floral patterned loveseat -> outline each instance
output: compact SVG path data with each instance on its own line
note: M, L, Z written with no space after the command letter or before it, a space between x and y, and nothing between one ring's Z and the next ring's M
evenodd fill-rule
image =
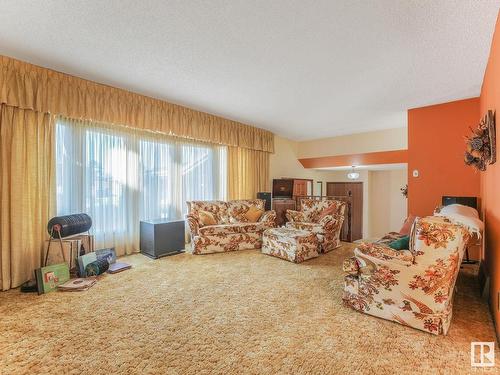
M300 203L300 211L291 210L287 210L286 215L288 221L285 227L309 231L316 234L319 242L321 252L326 253L340 246L340 234L344 220L345 211L346 207L346 203L342 201L327 199L322 200L306 199L302 199Z
M454 288L460 265L470 233L464 226L452 223L444 217L431 216L417 219L414 223L410 236L410 250L394 250L383 243L363 243L353 251L355 256L345 260L343 267L346 273L343 297L344 304L362 312L396 322L438 335L447 333L452 315L452 303Z
M254 200L212 201L193 201L187 202L188 206L188 214L186 218L190 229L192 244L192 250L193 254L203 254L251 249L260 249L262 245L262 234L267 229L275 227L276 215L275 211L265 211L257 222L249 222L245 215L248 210L252 206L264 211L265 200L256 199ZM216 225L209 225L203 226L198 215L198 211L206 211L211 213L214 217L216 221Z

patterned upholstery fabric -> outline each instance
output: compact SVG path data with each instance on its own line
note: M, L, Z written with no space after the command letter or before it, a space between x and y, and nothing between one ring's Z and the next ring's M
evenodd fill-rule
M381 243L363 244L354 250L354 257L346 259L343 266L346 273L343 297L344 304L357 310L435 334L447 334L452 314L452 304L454 288L460 265L470 234L465 227L450 222L446 218L426 217L417 219L412 228L410 250L394 250Z
M273 229L269 229L264 232L263 239L262 253L284 259L292 262L299 263L312 258L319 256L318 249L318 241L316 235L310 232L301 230L285 228L277 228Z
M388 244L405 236L406 235L401 234L397 232L389 232L381 238L376 241L376 243L380 244L384 244L388 245Z
M303 212L287 209L286 213L285 215L288 221L293 222L306 222L306 218Z
M238 226L238 225L227 224L223 224L221 225L213 225L205 226L199 229L198 233L202 236L218 234L231 234L238 233L240 232Z
M318 223L320 214L325 210L334 207L334 211L337 217L344 217L346 203L341 201L335 200L321 200L307 199L303 199L301 202L301 212L305 215L307 223L308 222Z
M322 235L326 232L325 231L323 226L319 224L302 222L296 222L294 223L286 226L289 228L308 231L313 232L313 233Z
M223 234L218 234L203 236L197 236L192 239L192 249L193 254L206 254L241 250L256 249L260 249L262 245L262 234L258 233L247 233Z
M188 206L188 210L190 214L197 215L198 211L207 211L213 214L218 224L225 224L229 222L228 213L228 206L226 202L222 201L190 201L192 202L187 202Z
M203 254L238 250L255 249L260 249L262 245L262 234L267 229L275 227L276 214L273 210L265 212L257 223L247 223L244 215L250 206L254 206L260 209L264 209L264 200L237 200L228 202L218 201L194 201L188 202L189 213L186 217L191 234L193 254ZM199 210L209 211L216 217L217 225L213 225L203 226L199 220L198 213Z
M249 208L253 206L263 211L264 211L265 204L264 200L255 199L253 200L234 200L227 203L228 208L227 213L228 211L228 216L231 223L245 223L249 221L245 215Z
M258 222L256 223L241 223L237 224L238 229L240 233L259 233L261 234L266 230L270 228L270 223L266 222Z
M345 202L334 200L323 200L303 199L301 202L301 211L287 210L286 216L289 221L285 224L287 228L311 231L315 233L320 244L320 251L326 253L340 246L340 233L343 224L346 205ZM322 211L327 210L332 210L333 214L328 214L321 218Z
M267 229L269 229L269 224L265 222L259 222L257 223L241 223L231 224L213 225L201 227L198 231L199 235L204 236L208 235L221 234L229 235L237 233L263 233Z
M264 213L261 217L258 222L261 223L266 223L272 227L275 227L276 225L276 213L274 210L270 210L265 212Z

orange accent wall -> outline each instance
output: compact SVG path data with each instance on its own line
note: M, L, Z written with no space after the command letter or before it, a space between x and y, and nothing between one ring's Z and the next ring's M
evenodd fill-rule
M470 133L469 127L478 123L479 111L479 98L473 98L408 110L408 213L420 216L431 215L436 206L441 204L442 195L463 196L479 196L480 190L480 175L471 168L465 165L463 160L465 148L464 136ZM419 170L419 177L412 177L413 170Z
M386 164L403 163L407 163L407 150L396 150L394 151L389 151L366 153L359 154L341 155L321 157L311 158L304 158L298 160L305 168L320 168L331 167L369 165Z
M488 166L486 172L481 173L481 192L483 216L485 223L485 246L484 259L487 271L491 277L490 282L490 304L492 312L496 325L497 337L500 337L500 313L498 309L498 292L500 289L500 161L497 161L495 164ZM480 115L478 119L486 114L488 109L496 110L497 138L497 160L500 160L500 141L499 136L500 116L500 21L498 18L491 47L490 54L482 86L480 100Z

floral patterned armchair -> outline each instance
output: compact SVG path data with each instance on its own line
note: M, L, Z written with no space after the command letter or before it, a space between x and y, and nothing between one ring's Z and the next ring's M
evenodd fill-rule
M325 200L303 199L301 202L300 211L291 210L287 210L286 216L288 220L285 227L310 231L316 234L319 242L321 251L324 253L328 252L340 246L340 234L344 219L346 203L338 200Z
M395 250L382 243L364 243L354 250L354 256L345 260L343 268L346 273L343 297L344 304L362 312L396 322L438 335L447 333L452 315L452 303L454 288L460 265L470 233L463 225L451 223L447 218L431 216L417 219L410 233L410 250Z
M257 222L249 222L245 215L248 210L252 206L264 211L265 200L255 199L253 200L235 200L226 202L222 201L193 201L187 202L189 214L186 217L190 230L193 254L202 254L250 249L260 249L262 245L262 234L267 229L275 227L276 215L275 211L265 211ZM216 225L203 225L200 219L198 212L203 210L211 213L216 221Z

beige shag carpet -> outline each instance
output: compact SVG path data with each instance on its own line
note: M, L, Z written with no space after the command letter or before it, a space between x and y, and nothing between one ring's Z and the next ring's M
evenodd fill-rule
M22 294L17 290L0 293L0 374L111 374L346 374L350 373L403 374L470 373L470 341L496 341L487 305L479 299L475 280L470 270L461 271L451 327L448 336L435 336L350 310L341 304L342 278L341 261L352 252L352 245L345 245L335 251L299 265L251 251L196 256L185 254L153 260L140 255L129 256L125 260L135 265L133 269L116 275L105 275L88 291L79 293L57 292L44 295Z

